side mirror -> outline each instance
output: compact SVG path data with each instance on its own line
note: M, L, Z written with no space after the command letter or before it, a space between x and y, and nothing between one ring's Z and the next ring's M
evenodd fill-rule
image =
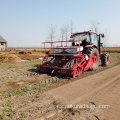
M104 34L102 34L104 33L100 34L102 38L104 38Z

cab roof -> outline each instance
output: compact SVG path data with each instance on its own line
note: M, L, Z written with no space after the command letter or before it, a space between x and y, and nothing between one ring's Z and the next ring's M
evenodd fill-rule
M96 32L90 31L83 31L85 32L81 32L73 33L72 35L84 33L92 33L96 34Z

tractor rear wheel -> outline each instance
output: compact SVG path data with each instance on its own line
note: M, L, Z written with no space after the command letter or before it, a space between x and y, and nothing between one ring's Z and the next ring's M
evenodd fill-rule
M110 61L109 62L110 58L110 54L108 53L103 53L101 56L101 60L102 66L108 66Z
M96 70L98 68L99 64L99 53L97 49L98 48L90 48L88 49L87 49L86 53L93 61L93 66L88 69L90 70Z

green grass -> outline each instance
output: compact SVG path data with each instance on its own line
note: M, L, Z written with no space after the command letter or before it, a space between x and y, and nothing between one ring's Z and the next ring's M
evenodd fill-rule
M3 120L4 119L6 115L2 114L1 113L0 118Z
M14 103L11 103L9 102L5 105L9 107L14 107Z
M120 53L112 53L110 54L112 57L116 56L120 56Z
M26 114L22 112L21 114L21 118L26 118L28 116L24 115Z
M4 91L0 91L0 96L6 98L8 98L12 96L24 96L28 94L33 94L37 92L38 92L43 89L47 89L48 86L52 86L54 84L50 83L52 84L48 83L47 83L45 81L34 83L30 85L24 85L20 87L11 89ZM12 103L8 103L8 105L9 107L15 105Z
M13 118L14 114L11 112L6 115L9 116L11 118Z
M14 65L12 66L8 66L7 69L14 69L12 68L18 69L19 67Z
M111 50L106 50L106 52L113 53L120 53L120 51L117 51L113 50L115 51Z
M22 64L18 65L16 64L7 66L3 64L3 65L0 66L0 69L3 71L7 70L8 68L8 70L11 69L17 69L15 70L19 69L23 69L27 67L40 67L38 66L42 64L43 63L34 62L33 63L29 63L24 65L20 65Z
M114 61L110 63L110 66L114 66L118 64L120 64L120 61Z
M4 109L2 114L0 116L1 119L3 119L7 116L11 118L13 118L17 112L13 110L11 109L13 108L7 108L9 109Z
M34 49L33 52L36 52L45 53L45 52L44 48L43 50L40 50ZM48 51L50 50L45 50Z

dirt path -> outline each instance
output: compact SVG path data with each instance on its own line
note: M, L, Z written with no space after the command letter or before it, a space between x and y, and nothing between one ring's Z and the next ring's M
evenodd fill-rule
M75 103L78 104L89 104L91 103L97 106L100 105L110 105L110 107L109 109L105 108L107 109L94 109L88 112L87 116L86 115L86 114L83 114L82 116L87 117L89 115L90 115L91 118L95 118L93 117L97 116L98 120L119 120L120 118L120 92L119 93L120 89L120 75L118 76L114 77L116 78L111 79L111 83L107 85L98 91L94 93L90 96L89 96L85 99L80 102Z
M48 95L53 96L55 97L53 98L57 98L65 102L65 101L69 103L71 102L73 103L78 100L82 98L86 98L82 96L86 96L86 97L102 89L108 85L112 82L113 82L118 78L120 77L120 65L117 66L113 67L109 69L98 73L87 77L76 81L62 86L55 89L51 90L46 93L45 93L48 97Z
M85 110L87 109L80 110L81 115L77 117L79 118L77 119L83 119L88 120L87 118L91 119L89 120L95 120L93 119L100 120L116 120L120 119L120 113L119 115L120 107L120 102L119 104L120 98L120 86L119 88L120 82L120 65L114 67L90 76L79 80L62 86L44 93L46 97L47 96L52 96L54 100L58 100L59 101L59 105L62 105L63 107L66 105L77 105L84 104L88 105L92 104L97 105L110 105L110 109L103 109ZM60 118L60 115L56 115L55 119L56 118ZM69 120L69 115L68 118Z

